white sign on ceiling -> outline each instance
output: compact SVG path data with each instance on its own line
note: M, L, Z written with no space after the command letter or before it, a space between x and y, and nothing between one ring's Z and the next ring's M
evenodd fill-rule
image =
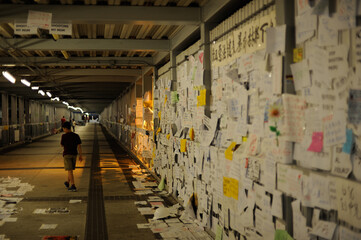
M27 22L27 25L31 27L37 27L45 29L50 29L52 18L52 13L42 12L37 11L33 11L29 10Z
M20 35L29 34L37 34L37 27L29 27L26 22L16 22L15 20L14 27L14 34Z
M51 34L68 35L72 35L72 23L70 22L65 22L61 23L52 23L49 32Z

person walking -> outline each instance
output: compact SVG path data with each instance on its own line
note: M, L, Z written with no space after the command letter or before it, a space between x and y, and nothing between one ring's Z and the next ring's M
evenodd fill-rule
M76 161L78 153L79 153L79 162L83 161L82 154L81 140L78 134L72 132L71 129L71 123L67 121L62 126L64 133L62 136L61 141L61 145L62 145L64 149L63 153L64 163L64 167L67 172L68 170L68 179L64 183L68 190L69 191L77 191L77 189L75 185L73 172L75 169L76 165Z
M73 119L72 120L72 124L73 132L75 132L76 121Z
M60 130L62 133L63 129L63 125L66 121L65 117L64 115L61 119L61 130Z

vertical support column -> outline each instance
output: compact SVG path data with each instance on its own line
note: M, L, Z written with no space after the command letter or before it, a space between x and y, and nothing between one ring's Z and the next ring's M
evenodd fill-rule
M285 54L283 64L283 93L295 93L294 85L291 79L287 80L287 76L292 75L290 67L290 64L293 63L293 50L295 47L295 25L294 21L295 17L295 10L294 1L280 0L275 0L276 14L276 22L277 26L286 24L286 39L287 39L286 43Z
M207 91L206 98L205 115L209 117L210 117L210 102L211 82L211 62L210 41L210 28L209 23L201 23L200 29L201 37L201 44L203 47L204 54L203 63L204 72L203 75L203 83Z
M19 110L18 108L19 114L19 121L20 141L24 141L25 139L25 128L24 123L25 125L24 107L24 99L21 97L18 98L19 104Z
M2 137L2 145L5 146L9 144L9 118L8 99L8 94L4 93L2 93L2 124L4 127L3 126Z
M8 102L8 94L4 93L0 94L2 95L2 125L5 126L9 124L9 119Z
M13 95L11 97L11 104L10 102L11 110L11 116L10 121L11 119L10 124L13 125L14 125L18 123L17 114L17 97Z
M276 24L281 25L286 24L286 44L285 55L283 63L283 93L295 93L293 81L287 80L287 76L291 74L290 65L293 61L293 49L295 46L295 29L294 18L295 20L294 11L294 1L284 0L275 0L276 12ZM284 200L283 208L285 223L286 221L286 230L292 237L293 233L293 217L292 208L291 204L293 199L289 196L285 196L283 200Z
M170 66L172 85L170 90L172 91L176 91L177 89L176 83L177 81L177 72L176 70L177 66L176 61L176 57L178 53L179 52L177 52L173 50L170 53L170 62L171 66Z

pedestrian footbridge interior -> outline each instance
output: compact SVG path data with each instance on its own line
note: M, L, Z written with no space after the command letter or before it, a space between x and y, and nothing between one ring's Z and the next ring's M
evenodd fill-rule
M0 0L0 239L74 239L95 240L132 239L205 240L303 239L355 240L361 238L361 1L354 0L73 0ZM68 132L63 121L73 124L72 131L79 135L82 143L73 173L76 189L65 187L68 173L65 169L61 140Z

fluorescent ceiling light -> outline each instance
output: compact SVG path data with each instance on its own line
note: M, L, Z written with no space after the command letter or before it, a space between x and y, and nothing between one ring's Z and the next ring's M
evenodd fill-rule
M32 86L31 89L34 90L38 90L39 88L39 86Z
M64 101L62 103L68 106L69 106L69 103L68 103Z
M40 90L37 92L43 96L45 96L45 94L43 90Z
M32 86L31 85L31 83L29 81L25 79L21 79L21 83L22 83L28 87Z
M54 100L59 101L61 100L57 97L53 98L51 98L51 101L56 101Z
M46 95L51 98L52 96L53 95L49 92L46 92Z
M15 76L13 76L7 71L3 71L2 74L4 77L12 83L14 84L16 81L17 80L13 77Z

